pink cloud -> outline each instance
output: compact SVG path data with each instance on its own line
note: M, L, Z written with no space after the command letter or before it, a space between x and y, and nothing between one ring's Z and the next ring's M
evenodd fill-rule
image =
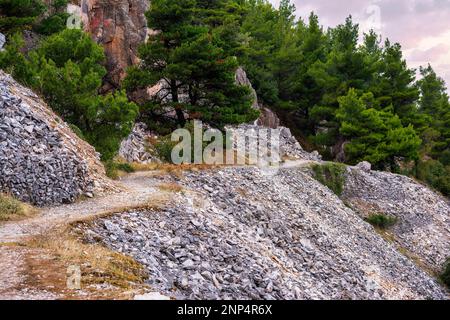
M441 43L442 44L440 44L429 49L423 50L419 48L413 50L408 56L408 60L412 62L422 62L426 61L430 63L434 61L436 61L443 56L448 52L449 52L449 45Z
M322 24L326 27L333 26L343 22L346 17L351 14L362 26L367 26L373 12L371 8L376 5L379 10L381 26L379 31L384 38L388 37L393 42L400 42L404 50L409 53L408 60L415 68L419 62L430 62L441 76L450 84L450 70L440 66L444 64L441 60L446 57L450 57L450 47L444 44L450 42L450 30L450 0L322 0L291 0L297 6L297 15L306 19L312 9L318 14ZM274 5L278 5L279 0L270 0Z

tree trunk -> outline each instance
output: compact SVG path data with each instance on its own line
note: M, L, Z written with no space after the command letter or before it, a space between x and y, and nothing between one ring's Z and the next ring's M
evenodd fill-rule
M172 100L175 106L175 109L178 123L180 127L184 127L186 123L186 121L184 115L182 106L179 103L178 89L177 85L176 80L171 80L171 88Z

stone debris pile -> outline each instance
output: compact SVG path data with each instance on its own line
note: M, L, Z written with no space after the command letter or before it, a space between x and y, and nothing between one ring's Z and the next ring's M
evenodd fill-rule
M150 152L151 145L150 144L150 139L156 140L158 137L155 135L153 135L147 131L147 126L143 123L136 123L131 134L122 142L119 151L119 156L128 162L133 163L142 163L146 164L151 163L159 163L160 161L157 157Z
M77 137L61 119L51 112L48 108L32 91L21 86L8 75L0 71L0 192L10 193L21 200L40 206L72 202L81 195L92 196L97 193L114 187L104 176L104 169L95 150L86 143Z

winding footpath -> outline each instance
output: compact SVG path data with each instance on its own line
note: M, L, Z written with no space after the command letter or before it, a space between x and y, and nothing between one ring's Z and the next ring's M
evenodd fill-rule
M166 172L150 171L146 172L138 172L130 174L121 179L117 184L122 191L104 195L90 199L84 199L72 204L41 208L39 215L23 220L0 223L0 299L38 299L43 300L61 298L50 292L35 290L27 285L27 272L26 260L32 250L26 247L18 245L37 235L46 233L59 226L64 226L76 221L94 218L109 213L119 212L131 208L150 205L155 201L160 201L168 194L159 188L161 182L159 178L167 174ZM313 161L303 160L285 162L282 167L287 168L304 167L310 165Z
M18 221L7 222L0 225L0 244L14 243L19 242L30 236L36 235L51 229L57 225L66 224L82 219L91 218L109 212L119 211L128 207L139 207L150 203L152 198L162 194L158 186L159 181L156 177L167 173L163 173L156 171L149 171L147 172L138 172L130 174L124 177L118 184L124 191L114 193L77 202L72 204L42 208L39 215L29 219ZM304 167L310 165L314 161L304 160L296 160L283 163L282 168L289 168Z

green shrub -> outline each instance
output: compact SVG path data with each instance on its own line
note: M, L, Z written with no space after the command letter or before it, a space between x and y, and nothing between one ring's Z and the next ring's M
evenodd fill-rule
M165 162L172 163L172 156L171 158L173 148L180 142L175 142L171 141L171 135L167 135L159 140L154 146L157 155L161 160ZM184 128L190 132L191 138L191 163L195 162L194 161L194 123L195 122L191 121L186 124ZM202 151L208 146L210 142L204 141L203 140ZM206 128L203 128L202 136L204 133Z
M397 222L397 218L383 214L373 214L368 217L365 220L369 223L375 227L382 229L386 229L396 224Z
M441 274L440 278L447 287L450 288L450 258L449 258L446 263L445 266L443 273Z
M344 175L346 170L346 166L341 164L333 163L328 163L321 165L313 165L312 168L314 174L314 178L321 183L326 186L333 191L336 195L341 196L344 189L345 177Z
M154 146L156 153L156 154L161 161L169 163L172 163L172 156L171 156L173 148L179 143L171 141L171 136L169 135L160 139Z
M450 166L445 166L440 162L436 160L431 160L423 162L419 162L417 169L417 178L422 181L426 183L446 196L450 196Z
M105 170L108 177L114 180L119 178L120 174L120 172L130 173L135 172L135 170L129 163L119 162L113 160L109 160L104 162Z
M69 18L69 14L67 13L57 13L53 15L42 20L35 28L38 33L45 35L51 35L59 32L65 29L67 24L67 19Z
M19 201L12 197L8 195L0 193L0 221L5 221L27 216L31 214L35 211L32 207Z

